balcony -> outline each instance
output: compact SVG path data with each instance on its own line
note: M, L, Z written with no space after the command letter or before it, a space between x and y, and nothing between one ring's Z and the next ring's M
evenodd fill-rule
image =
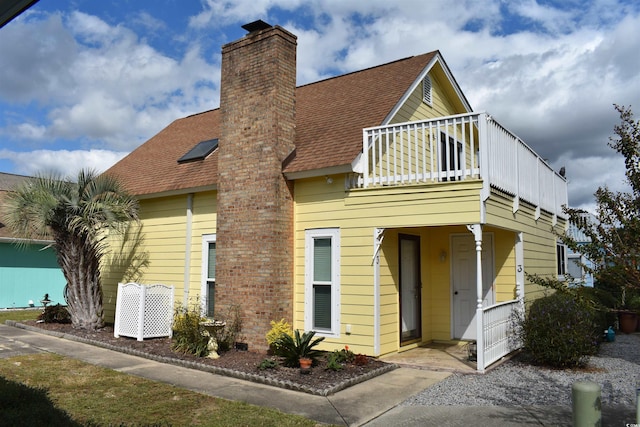
M568 203L566 179L556 172L539 156L517 136L498 123L487 113L470 113L427 120L367 128L363 130L363 151L347 184L348 188L363 188L445 183L468 180L483 180L482 198L486 201L494 190L513 197L513 212L517 211L522 200L536 207L536 217L540 216L541 209L557 217L564 217L562 206Z

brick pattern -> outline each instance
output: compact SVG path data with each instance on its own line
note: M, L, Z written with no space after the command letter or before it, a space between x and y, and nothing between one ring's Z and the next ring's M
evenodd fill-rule
M240 40L224 45L222 52L221 112L221 134L219 143L217 213L216 317L224 317L232 305L239 305L242 315L241 341L248 343L251 350L267 350L265 335L270 328L270 321L284 318L291 322L293 313L293 187L282 174L283 161L294 151L295 123L296 37L278 26L249 34Z

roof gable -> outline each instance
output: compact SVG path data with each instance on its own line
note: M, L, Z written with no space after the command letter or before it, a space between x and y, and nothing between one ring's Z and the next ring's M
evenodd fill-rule
M451 102L456 114L471 112L473 111L470 105L439 51L435 53L432 58L420 74L416 78L408 88L405 93L393 109L385 119L382 124L390 124L401 108L414 92L421 86L425 77L429 75L437 80L442 85L445 92L448 93L447 99Z
M296 123L295 150L284 170L290 176L313 174L314 170L325 170L348 171L362 149L362 128L385 124L429 70L436 66L441 67L454 92L459 95L459 102L466 108L470 108L438 51L406 58L382 65L305 85L296 88ZM214 188L217 182L218 154L217 150L202 160L180 163L176 161L200 142L220 138L220 110L216 109L176 120L112 167L106 172L121 179L129 191L138 196L178 193L183 193L197 189Z

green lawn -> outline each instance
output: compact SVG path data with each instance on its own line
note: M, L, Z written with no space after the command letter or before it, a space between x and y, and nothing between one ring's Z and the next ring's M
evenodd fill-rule
M272 426L316 426L317 423L301 417L282 413L275 410L220 399L182 389L166 384L128 375L54 354L36 354L0 359L0 407L2 411L2 424L14 426L40 425L63 426Z
M42 309L27 309L23 310L0 310L0 324L4 324L6 320L22 321L23 320L35 320L42 311Z
M92 365L73 359L51 354L37 354L0 359L0 392L1 424L15 426L49 425L54 426L317 426L316 422L270 409L216 398ZM0 323L10 320L18 321L36 319L42 310L2 310L0 314Z

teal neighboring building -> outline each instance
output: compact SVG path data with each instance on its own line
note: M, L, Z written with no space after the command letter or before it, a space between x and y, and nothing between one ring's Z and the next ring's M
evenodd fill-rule
M31 303L35 306L42 306L41 301L46 293L52 303L66 305L63 296L63 292L66 282L63 273L58 265L55 252L48 241L30 241L11 234L4 225L0 216L0 309L28 307ZM0 207L5 194L16 185L30 177L3 173L0 173Z

